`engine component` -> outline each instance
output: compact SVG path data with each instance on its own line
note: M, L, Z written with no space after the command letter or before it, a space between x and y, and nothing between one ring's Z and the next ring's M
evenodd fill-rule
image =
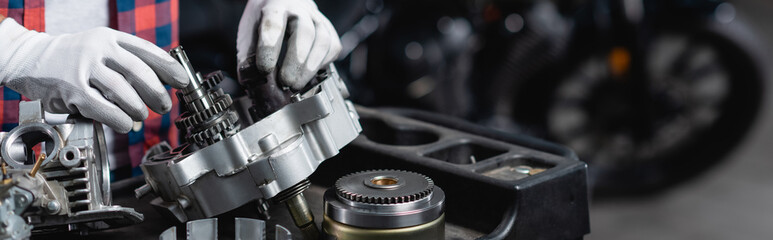
M338 150L358 136L361 129L358 121L359 117L352 104L344 98L346 88L332 65L320 73L303 91L289 94L289 101L282 101L258 112L252 110L252 124L241 129L236 125L239 119L229 108L231 102L229 96L218 89L220 75L214 74L204 80L192 68L181 48L175 48L171 53L185 68L192 83L177 96L185 107L178 126L186 127L188 143L174 149L160 147L147 155L147 160L141 165L147 185L137 189L138 198L152 190L159 196L150 202L158 209L181 222L212 217L234 209L252 201L280 203L284 202L307 238L313 238L318 232L302 193L309 185L307 177L313 173L321 162L337 154ZM254 104L261 103L266 93L256 90L268 83L266 78L255 77L252 63L248 62L240 67L240 82L247 88ZM273 83L271 92L279 92L283 97L289 91ZM222 106L216 103L222 98Z
M334 239L340 240L361 239L444 239L445 222L444 217L445 195L441 188L436 186L431 179L423 175L411 172L395 170L376 170L359 172L347 175L337 180L334 187L325 192L324 196L325 206L325 215L323 225L323 233Z
M246 218L235 218L235 225L234 240L266 240L266 223L261 220ZM216 218L209 218L207 219L203 219L191 221L186 223L187 239L190 240L218 240L218 223ZM292 240L292 235L287 229L280 225L275 225L275 240ZM177 240L176 227L171 227L164 231L159 237L160 240Z
M187 142L193 143L202 148L207 146L232 135L239 129L239 119L237 113L230 109L233 102L230 95L226 94L220 89L216 87L223 79L223 74L219 71L208 74L206 78L202 78L201 74L194 71L182 47L178 47L171 50L170 54L180 62L188 75L190 81L189 85L177 92L177 96L182 104L183 115L174 122L178 128L187 132L186 137Z
M79 231L84 234L93 229L102 229L140 223L144 216L130 208L120 207L111 203L109 168L103 130L101 124L81 118L72 116L63 124L52 126L45 122L42 107L39 101L19 102L20 125L6 133L2 133L2 143L0 147L3 163L3 180L0 184L0 220L3 224L0 230L0 238L18 239L28 236L32 233L47 233L55 231Z
M32 193L28 191L16 186L6 174L4 174L4 183L0 187L0 196L2 196L2 202L0 206L0 229L0 239L28 239L31 234L32 226L27 224L24 219L19 215L30 205L32 197ZM5 165L3 165L3 169L5 172Z

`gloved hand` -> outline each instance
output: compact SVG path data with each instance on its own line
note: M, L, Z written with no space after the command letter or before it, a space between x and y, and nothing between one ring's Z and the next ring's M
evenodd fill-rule
M0 23L0 84L14 90L31 99L40 99L46 111L57 113L77 113L105 124L119 132L126 133L132 128L133 122L145 119L149 114L145 104L152 110L159 113L166 113L172 108L172 102L161 82L167 83L173 87L181 88L187 85L189 81L181 65L164 51L151 43L131 35L106 28L98 28L75 34L54 36L25 29L12 19L6 19Z
M250 0L247 4L239 25L237 40L237 60L241 63L252 53L257 53L256 60L258 69L266 73L273 72L278 66L280 83L297 90L305 86L317 71L336 59L341 50L341 44L337 33L331 23L318 9L315 3L311 0ZM286 31L289 35L286 54L281 65L277 66Z

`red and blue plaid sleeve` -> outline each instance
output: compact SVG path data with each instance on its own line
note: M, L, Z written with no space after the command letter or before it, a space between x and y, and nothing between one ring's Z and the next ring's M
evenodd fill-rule
M179 0L110 0L111 14L110 25L115 29L132 34L149 41L166 50L179 46ZM178 143L178 131L172 121L178 117L180 109L176 97L172 97L173 107L170 113L161 115L150 111L149 117L144 121L143 126L139 131L133 131L127 134L116 134L115 147L127 150L121 152L120 156L114 156L121 165L127 165L114 171L113 178L119 179L142 173L138 167L144 152L150 147L162 141L167 141L175 147ZM45 32L45 19L44 0L0 0L0 14L15 20L27 28L41 32ZM9 88L0 87L0 122L3 131L9 131L18 125L18 104L20 100L29 100ZM175 96L176 90L166 87L171 96Z

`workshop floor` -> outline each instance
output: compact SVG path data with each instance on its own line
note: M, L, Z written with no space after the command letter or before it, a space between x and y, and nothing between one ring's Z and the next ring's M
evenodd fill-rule
M724 162L696 179L653 196L633 199L597 200L591 206L591 233L586 239L700 239L704 240L721 239L773 239L773 156L773 95L773 79L768 81L767 91L768 95L760 117L747 138ZM768 49L763 49L769 56L773 56L770 46L773 46L773 29L770 25L770 14L773 9L773 1L761 0L734 1L739 16L747 22L761 35L761 39ZM767 68L773 72L773 67Z

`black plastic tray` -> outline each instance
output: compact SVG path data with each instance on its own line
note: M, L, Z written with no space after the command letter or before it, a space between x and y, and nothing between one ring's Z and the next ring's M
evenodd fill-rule
M589 232L588 197L586 165L578 160L572 152L561 146L524 136L505 134L452 118L436 114L404 109L373 109L358 107L364 133L342 150L338 156L325 161L310 179L314 185L304 193L319 225L322 218L322 195L339 177L352 172L375 169L400 169L414 171L427 175L446 192L447 239L581 239ZM133 189L144 183L141 176L113 183L114 204L132 207L146 216L143 223L123 228L90 233L86 236L71 234L60 234L34 237L33 239L61 238L96 239L158 239L158 235L169 227L177 226L178 236L184 239L186 226L161 217L148 203L150 196L138 201L134 197ZM249 204L219 217L220 239L233 238L233 217L257 217L257 205ZM278 205L271 207L269 225L279 224L291 230L294 236L300 237L284 207ZM522 165L546 169L540 173L529 175L513 172L513 167ZM272 239L274 233L270 230L267 235Z

